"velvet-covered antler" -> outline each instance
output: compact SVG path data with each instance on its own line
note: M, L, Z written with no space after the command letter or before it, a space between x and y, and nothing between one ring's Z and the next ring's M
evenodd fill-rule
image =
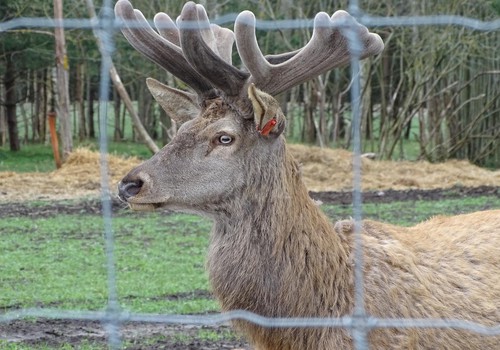
M361 59L380 53L383 49L384 45L381 39L377 34L371 33L362 25L358 23L345 11L337 11L330 17L324 12L318 13L314 20L314 30L310 41L300 50L270 57L264 57L259 48L255 34L255 18L252 12L244 11L237 17L235 25L236 42L241 59L251 74L250 80L260 89L272 95L276 95L310 79L337 67L347 64L350 59L350 52L346 26L351 25L350 29L357 35L357 39L363 46L359 55Z
M218 45L214 44L215 36L209 22L208 17L202 5L197 5L192 2L187 2L183 8L178 23L180 31L181 45L184 54L189 63L202 75L208 79L213 85L230 96L235 96L239 94L249 76L249 74L236 68L226 61L219 55L217 47L221 47L227 56L227 44L230 37L232 46L233 37L225 33L219 32L219 38L225 39Z
M130 43L139 51L193 88L203 100L222 94L226 96L247 96L247 87L251 84L273 96L336 67L347 64L350 59L349 42L347 36L347 29L355 34L362 47L359 57L363 58L380 53L385 45L377 34L371 33L362 25L358 23L345 11L337 11L331 17L323 12L317 14L314 21L314 30L311 40L300 50L265 57L260 50L255 35L255 16L249 11L241 12L235 21L235 32L210 23L204 7L191 1L185 4L176 23L165 13L160 13L155 16L154 21L159 33L155 32L149 25L140 11L134 9L128 0L119 0L115 8L116 15L126 21L122 31ZM231 54L235 36L238 52L247 70L241 70L231 65Z
M186 3L176 25L168 15L164 13L157 14L154 20L158 33L151 28L141 12L134 9L128 0L119 0L115 6L115 14L124 21L123 34L134 48L156 63L193 88L202 99L211 98L218 94L217 88L227 94L235 94L240 91L249 75L231 65L231 52L234 41L234 35L232 31L215 25L210 25L204 7L190 2Z

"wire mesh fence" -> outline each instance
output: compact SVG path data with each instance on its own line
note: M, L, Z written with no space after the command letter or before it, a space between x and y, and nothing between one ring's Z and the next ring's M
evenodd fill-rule
M360 107L361 87L359 69L359 40L346 23L344 30L350 44L351 60L351 101L353 121L353 215L355 222L355 307L353 315L336 318L268 318L244 310L240 310L211 315L170 315L131 313L120 309L117 295L114 251L115 243L112 225L112 191L109 184L109 171L106 155L108 151L107 128L106 117L100 120L101 185L103 216L103 229L106 245L108 296L108 306L106 311L98 312L76 310L72 311L41 308L13 310L0 315L0 322L7 322L28 317L102 321L105 326L110 348L117 349L121 347L120 332L120 325L125 322L143 322L200 325L214 325L237 319L244 320L266 327L327 327L348 329L352 335L356 349L368 349L368 334L371 330L379 328L454 328L491 336L500 335L500 325L489 326L461 320L427 319L396 319L378 318L367 314L364 304L363 271L363 250L360 232L360 224L362 219L361 170L361 122ZM94 30L102 42L100 49L102 58L100 72L100 116L106 116L111 67L114 50L113 33L124 24L114 19L112 0L106 0L98 18L84 19L66 19L60 22L45 18L16 18L0 24L0 32L18 28L52 28L59 27ZM400 27L404 26L453 25L480 31L498 31L500 27L500 19L492 21L482 21L467 17L443 15L396 17L376 17L364 12L355 0L351 0L348 10L360 23L368 27L392 26ZM278 21L257 21L256 27L261 30L269 30L313 27L313 20L280 20ZM220 25L234 22L236 13L219 16L215 22Z

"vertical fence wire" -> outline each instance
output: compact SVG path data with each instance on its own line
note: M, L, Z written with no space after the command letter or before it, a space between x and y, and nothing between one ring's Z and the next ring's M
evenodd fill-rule
M74 19L65 19L62 24L68 28L94 29L102 40L99 94L100 98L99 107L100 116L99 131L102 211L106 258L108 293L108 306L105 312L82 311L76 310L26 309L10 311L0 315L0 322L8 322L27 317L90 320L98 320L104 324L108 337L108 344L111 349L119 349L121 345L119 325L124 322L142 322L205 325L214 325L237 319L243 319L267 327L326 327L345 328L350 330L357 350L368 349L368 332L374 328L394 327L409 328L456 328L487 335L500 335L500 325L489 327L469 321L433 319L380 319L367 315L364 304L363 271L363 258L361 232L362 209L361 172L361 109L360 63L359 59L361 43L353 30L345 28L351 54L351 75L352 79L351 96L353 135L353 216L355 223L355 306L353 315L339 318L269 318L260 316L247 311L239 310L213 315L167 315L128 313L120 310L118 299L115 260L115 244L112 221L111 191L109 185L109 176L107 128L108 102L109 97L111 58L114 51L113 32L119 26L114 20L111 0L104 0L101 16L90 20ZM349 11L361 23L367 26L456 25L477 30L491 31L500 29L500 19L488 22L457 16L374 17L362 13L357 0L350 0ZM17 18L0 24L0 33L20 27L40 27L53 28L57 25L53 20L44 18ZM257 21L257 28L264 30L280 28L303 28L312 26L312 21L296 20L284 21ZM218 24L234 21L235 15L229 14L218 18Z
M114 50L113 31L114 33L114 15L111 0L105 0L101 12L101 17L99 22L99 28L95 31L102 43L99 47L101 54L100 83L99 88L99 111L101 117L99 121L99 134L100 156L101 178L102 211L104 226L104 232L106 252L106 264L108 287L108 303L104 325L108 335L108 344L111 349L119 349L121 346L119 328L120 324L118 316L120 312L117 289L115 261L115 245L114 234L112 224L112 215L111 192L109 186L109 166L107 157L108 151L107 128L108 105L110 86L110 70L112 66L112 62L111 58Z
M354 271L354 308L353 315L354 319L352 333L355 350L362 350L368 348L368 330L365 326L366 314L364 299L364 291L363 268L364 261L363 254L363 246L361 234L363 208L362 207L362 194L361 185L362 181L361 166L361 154L362 150L361 129L361 112L360 59L362 48L359 38L356 34L355 30L348 27L346 31L346 36L348 40L351 57L350 63L351 71L351 101L352 117L353 149L353 193L352 200L354 227L354 258L355 262Z

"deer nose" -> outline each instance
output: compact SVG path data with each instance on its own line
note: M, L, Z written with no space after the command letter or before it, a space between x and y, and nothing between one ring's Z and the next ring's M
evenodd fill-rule
M127 181L123 180L119 183L118 188L119 196L122 200L126 201L139 193L143 185L143 180Z

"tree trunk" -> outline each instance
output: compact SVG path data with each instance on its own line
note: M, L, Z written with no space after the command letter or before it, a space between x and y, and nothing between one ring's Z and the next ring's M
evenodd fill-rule
M115 118L114 129L114 141L121 141L123 138L123 133L121 129L120 117L121 115L120 110L121 112L121 99L118 94L115 88L113 92L114 108L114 114Z
M60 121L60 131L63 154L63 159L66 159L71 152L73 147L70 115L69 110L69 94L68 71L69 67L68 62L64 32L64 28L58 25L55 29L56 63L57 95L57 114ZM63 15L62 0L54 0L54 19L57 21L62 21Z
M317 134L320 147L323 147L329 142L327 122L326 101L326 97L327 83L329 79L329 73L327 73L316 77L315 81L317 85L317 90L316 92L319 110L318 135Z
M6 69L4 77L5 95L5 112L6 116L9 139L10 151L20 151L20 146L18 131L16 109L17 100L16 91L16 78L15 66L12 59L12 55L6 55Z
M92 83L90 77L90 75L87 75L87 80L86 85L87 83L86 93L88 106L87 111L88 133L88 137L93 139L95 138L94 117L94 101L95 93L92 87Z
M42 71L40 85L40 89L42 94L41 99L41 107L39 111L39 126L38 124L40 140L44 142L46 137L47 123L47 116L49 111L50 91L49 86L50 88L50 80L48 72L49 72L47 68Z
M308 82L303 85L304 93L303 91L304 101L304 111L303 142L311 144L314 144L316 140L316 129L314 119L314 110L316 106L315 98L314 93L314 89L311 82Z
M7 138L7 132L6 119L5 110L1 104L0 107L0 147L2 147L5 145ZM3 98L4 96L4 85L0 83L0 97Z
M149 135L141 122L139 117L134 108L131 100L113 64L111 63L110 73L110 77L118 93L123 101L125 106L129 112L132 119L132 123L134 128L137 132L140 138L153 153L157 153L159 150L159 148ZM92 20L96 18L95 8L92 0L86 0L87 9ZM94 32L99 47L101 52L103 51L103 44L99 36Z
M29 121L25 105L26 100L21 100L23 101L19 101L19 107L22 120L22 125L24 125L24 131L23 142L26 143L29 141L29 129L28 124L29 126Z
M85 74L85 67L83 63L78 63L76 69L76 88L75 90L76 106L78 117L78 136L80 141L82 141L87 137L87 133L84 102L84 92L85 82L84 78Z
M33 75L34 80L32 84L33 84L33 93L32 116L32 141L35 142L40 140L39 128L40 122L40 115L42 92L40 89L40 84L41 76L40 72L35 72L34 77Z

